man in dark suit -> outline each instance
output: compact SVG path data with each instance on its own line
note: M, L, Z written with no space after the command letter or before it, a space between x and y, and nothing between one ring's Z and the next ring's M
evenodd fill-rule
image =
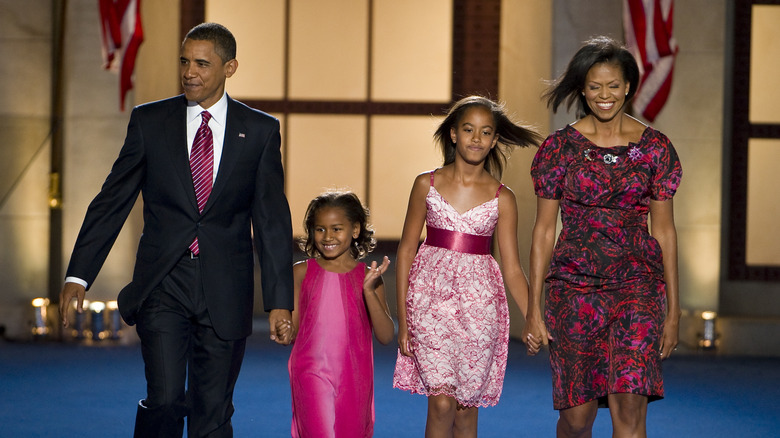
M67 307L75 297L80 312L87 288L93 283L138 196L142 192L144 224L131 283L120 292L118 302L122 316L128 324L136 324L145 365L147 397L139 402L135 427L135 437L182 437L185 415L189 437L231 437L232 395L252 325L253 301L253 243L261 266L263 302L269 314L271 338L280 343L290 342L275 331L277 326L290 320L293 306L292 237L289 207L284 193L278 120L229 98L225 92L225 82L237 69L235 38L225 27L214 23L204 23L190 30L181 46L180 73L184 95L136 107L132 112L124 145L98 195L90 204L72 254L60 300L60 314L67 327Z

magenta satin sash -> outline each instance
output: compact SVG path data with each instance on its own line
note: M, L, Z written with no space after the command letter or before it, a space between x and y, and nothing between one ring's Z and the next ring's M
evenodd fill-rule
M427 230L427 235L424 243L427 245L449 249L464 253L484 255L490 254L490 249L492 236L481 236L426 226Z

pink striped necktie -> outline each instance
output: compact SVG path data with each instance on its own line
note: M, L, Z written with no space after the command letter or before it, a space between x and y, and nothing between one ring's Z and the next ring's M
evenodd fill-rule
M202 122L196 133L193 143L190 156L190 163L193 181L199 212L202 212L212 190L213 178L213 141L212 132L208 125L208 123L212 116L206 111L201 112ZM193 255L199 255L199 250L198 239L196 237L189 247Z

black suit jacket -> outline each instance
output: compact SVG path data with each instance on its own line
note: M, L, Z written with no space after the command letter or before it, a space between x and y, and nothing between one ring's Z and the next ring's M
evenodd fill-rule
M126 322L132 325L143 301L182 257L196 235L199 240L200 258L206 302L216 333L224 339L238 339L251 334L253 306L253 242L261 266L263 301L266 309L293 309L292 236L289 207L284 192L278 120L228 97L227 119L223 150L214 187L202 214L198 212L189 163L186 135L186 100L183 95L139 106L132 111L124 144L101 190L89 206L73 251L67 274L93 283L139 194L143 196L144 229L138 247L132 281L119 294L119 309Z

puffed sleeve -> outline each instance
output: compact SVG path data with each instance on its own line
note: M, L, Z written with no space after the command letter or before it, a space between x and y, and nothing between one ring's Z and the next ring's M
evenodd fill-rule
M651 199L658 201L668 200L673 197L681 182L682 173L682 169L680 161L676 151L670 140L663 134L656 130L650 140L651 144L649 149L652 151L653 157L654 171L652 177L650 189Z
M565 147L567 140L563 130L559 130L551 135L542 143L534 157L531 168L531 173L535 194L541 198L550 199L562 199L567 166L570 160L565 151Z

